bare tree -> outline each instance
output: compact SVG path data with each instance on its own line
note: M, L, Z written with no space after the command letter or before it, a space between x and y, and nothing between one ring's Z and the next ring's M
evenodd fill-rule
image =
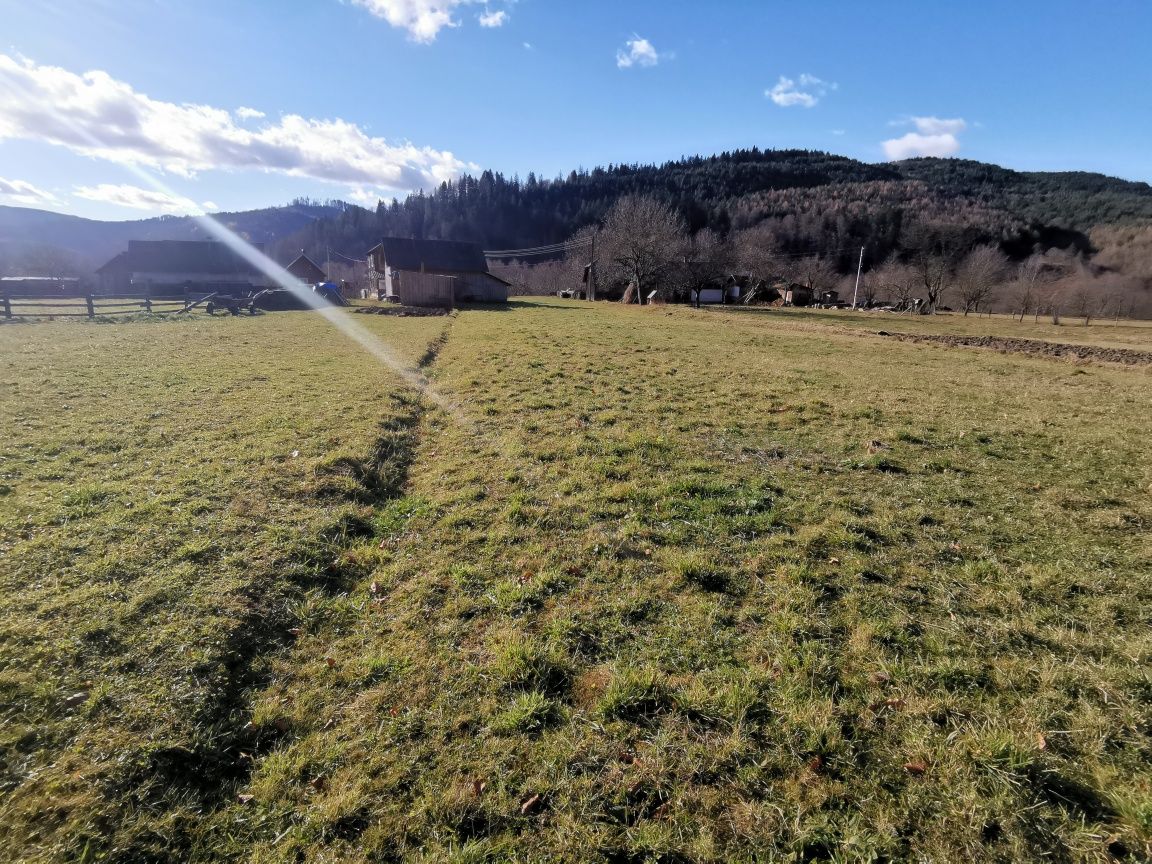
M1054 325L1059 325L1061 315L1074 294L1077 277L1085 275L1082 262L1073 250L1051 249L1037 256L1044 273L1044 280L1035 312L1035 321L1042 314L1049 315Z
M910 309L920 283L919 273L913 268L900 262L893 253L879 267L869 273L877 286L877 290L886 293L894 306L901 311Z
M818 256L808 256L791 260L785 265L785 273L790 280L808 288L812 295L814 300L818 300L821 293L832 288L839 277L833 263L828 259Z
M732 246L709 229L703 229L683 244L681 262L671 280L676 287L691 296L691 292L714 285L719 281L732 274L735 263L735 256Z
M858 303L864 308L872 307L880 296L883 287L880 278L879 268L874 268L863 273L859 282Z
M995 290L1002 281L1008 266L1007 257L995 245L982 245L975 248L964 257L956 268L954 283L956 293L965 316L985 305L992 299Z
M1092 317L1102 310L1105 298L1091 277L1082 273L1072 277L1067 288L1067 294L1068 306L1074 316L1083 318L1085 327L1089 326Z
M601 246L608 278L622 284L632 283L635 287L638 301L651 290L661 290L678 262L685 232L681 218L668 206L650 197L627 196L618 200L608 214L603 227Z
M781 261L778 256L778 244L774 233L765 225L760 225L735 235L733 242L736 266L741 273L758 282L766 282L781 275Z
M1019 321L1023 321L1025 315L1037 308L1046 285L1051 280L1040 256L1032 255L1018 266L1010 287L1009 296L1012 312L1019 314Z
M921 310L923 314L934 314L961 252L960 235L946 227L918 225L909 231L905 245L913 251L910 263L918 275L924 294L924 303Z

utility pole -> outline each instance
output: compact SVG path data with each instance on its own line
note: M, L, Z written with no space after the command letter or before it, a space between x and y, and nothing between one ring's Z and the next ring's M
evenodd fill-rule
M326 248L327 261L326 264L326 281L331 282L331 249L329 244Z
M853 310L857 310L857 300L862 270L862 266L865 248L866 247L862 246L860 252L852 305Z

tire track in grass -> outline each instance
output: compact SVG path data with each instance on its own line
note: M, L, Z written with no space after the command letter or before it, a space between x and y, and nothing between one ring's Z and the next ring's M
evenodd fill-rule
M108 798L131 803L135 811L168 810L173 817L172 833L165 837L148 830L120 835L123 825L107 824L101 835L90 838L85 848L113 847L112 860L145 860L157 855L179 854L199 845L196 837L204 827L199 818L188 818L189 806L210 821L211 815L234 802L262 757L272 752L291 730L250 720L257 696L272 680L269 660L291 651L300 630L294 627L293 611L315 590L330 598L347 592L364 573L342 554L374 533L370 514L403 495L420 438L419 429L431 403L422 392L403 387L390 395L392 404L366 459L337 458L318 467L317 506L337 506L331 517L319 531L289 547L288 554L275 557L238 595L244 616L221 647L220 657L230 658L196 714L196 740L151 751L104 793ZM449 338L453 316L420 357L414 371L423 379Z

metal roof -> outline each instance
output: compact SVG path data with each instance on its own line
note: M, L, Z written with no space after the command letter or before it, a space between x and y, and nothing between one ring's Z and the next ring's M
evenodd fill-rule
M391 237L383 239L371 252L382 250L385 264L394 269L413 271L424 270L434 272L488 272L487 261L479 244L467 242L438 240L421 240Z

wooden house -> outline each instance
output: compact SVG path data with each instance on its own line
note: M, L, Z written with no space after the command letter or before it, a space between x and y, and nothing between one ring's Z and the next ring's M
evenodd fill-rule
M102 293L136 293L148 291L158 296L171 295L187 290L202 292L227 291L231 293L252 292L269 286L270 280L255 266L226 244L214 241L129 241L128 250L117 255L96 271Z
M306 285L313 285L327 281L327 275L323 269L301 250L299 256L286 266L287 271Z
M418 301L427 306L433 297L438 298L436 305L445 305L444 283L412 278L421 274L452 278L452 303L491 302L507 302L509 282L489 272L487 261L479 245L467 242L397 238L385 238L368 252L369 284L374 287L379 297L411 305ZM407 284L412 287L412 304L405 294Z

